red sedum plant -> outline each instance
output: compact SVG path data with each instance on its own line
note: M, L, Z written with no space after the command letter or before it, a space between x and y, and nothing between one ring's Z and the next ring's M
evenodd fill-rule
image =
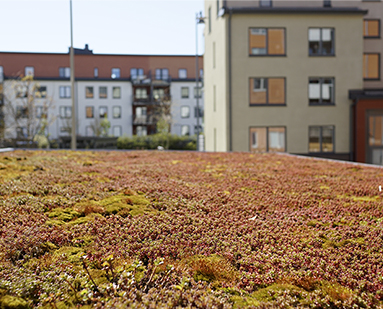
M382 194L379 189L383 179L383 168L275 154L170 152L149 151L129 152L15 151L0 156L0 308L91 308L180 308L258 308L281 307L334 308L383 307L383 209Z

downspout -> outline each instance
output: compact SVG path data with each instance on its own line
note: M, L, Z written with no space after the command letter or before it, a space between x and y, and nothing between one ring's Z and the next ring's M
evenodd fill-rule
M229 8L229 12L228 33L228 59L229 87L229 151L233 151L232 142L232 65L231 44L231 26L232 12L232 8Z
M356 108L357 104L359 100L360 99L354 99L352 104L350 107L350 135L349 133L350 138L349 142L350 146L350 161L355 161L355 154L354 149L356 149L356 142L354 134L355 131L356 133L356 125L357 125L355 117L356 113L354 113L354 107L356 111ZM354 145L354 141L355 139L355 143Z

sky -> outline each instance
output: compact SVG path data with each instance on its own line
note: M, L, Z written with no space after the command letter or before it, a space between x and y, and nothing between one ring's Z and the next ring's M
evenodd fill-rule
M204 0L72 0L73 24L73 44L75 48L84 48L86 43L95 54L149 54L196 55L196 13L204 10ZM0 52L34 52L67 53L70 45L70 0L0 0L1 13L0 20ZM201 23L198 27L198 53L202 54L204 50L203 37L204 27Z

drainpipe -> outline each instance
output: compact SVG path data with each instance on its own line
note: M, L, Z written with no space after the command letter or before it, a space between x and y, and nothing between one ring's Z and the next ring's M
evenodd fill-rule
M355 137L356 135L356 133L354 137L354 132L356 132L356 127L357 123L354 120L356 113L354 113L354 107L356 111L356 107L359 100L358 99L354 99L352 104L350 107L350 135L349 133L350 138L349 142L350 146L350 161L355 161L355 156L354 149L356 149L356 142ZM354 142L355 139L355 143Z
M231 41L231 26L232 12L232 8L229 8L229 12L228 31L228 60L229 86L229 151L233 151L232 140L232 66Z

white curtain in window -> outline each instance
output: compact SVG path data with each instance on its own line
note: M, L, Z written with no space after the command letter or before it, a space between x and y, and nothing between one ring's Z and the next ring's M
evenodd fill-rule
M187 125L183 125L181 128L181 134L182 136L187 135L189 135L189 126Z
M284 133L282 132L269 132L269 148L284 148Z
M323 42L328 41L326 42L331 41L331 29L322 29L322 41L325 41Z
M326 99L326 100L330 99L331 88L331 84L322 84L322 99Z
M320 41L320 29L309 29L309 41L318 41L316 42Z
M309 98L312 99L319 99L320 97L320 84L309 84Z

